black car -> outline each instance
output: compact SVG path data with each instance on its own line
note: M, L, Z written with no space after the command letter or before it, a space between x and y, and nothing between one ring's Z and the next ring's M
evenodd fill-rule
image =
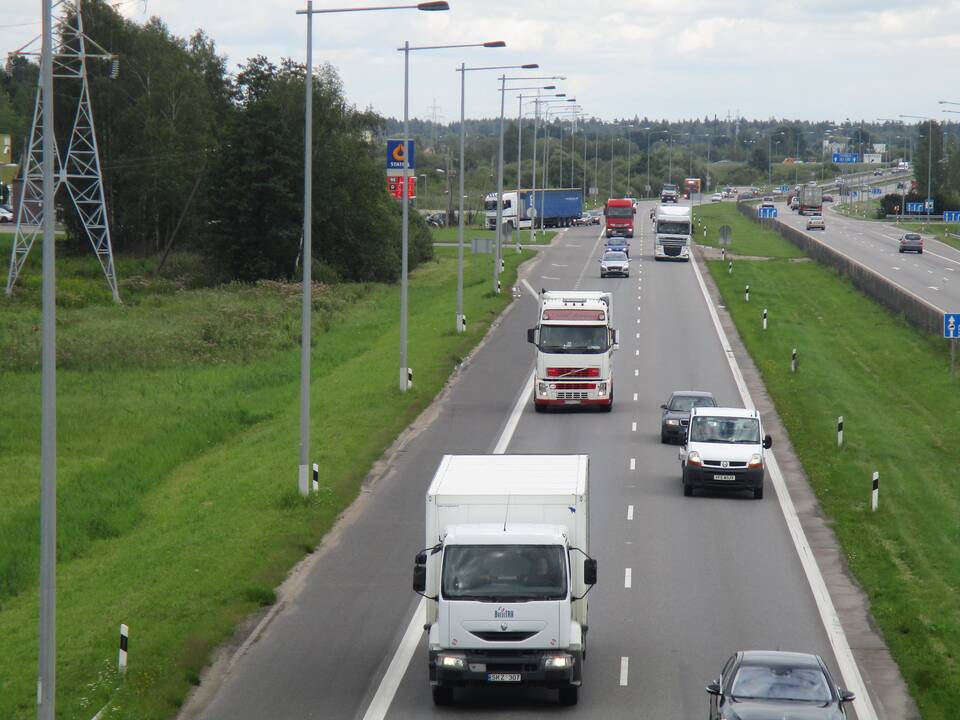
M842 720L846 719L845 704L854 700L854 694L838 687L834 682L822 658L813 654L777 651L748 651L737 653L728 659L718 679L705 687L710 697L709 720L748 720L774 718L789 718L799 720Z
M667 403L661 405L662 412L661 427L661 443L680 441L686 431L689 421L690 410L694 407L717 407L717 403L712 394L705 391L674 391Z

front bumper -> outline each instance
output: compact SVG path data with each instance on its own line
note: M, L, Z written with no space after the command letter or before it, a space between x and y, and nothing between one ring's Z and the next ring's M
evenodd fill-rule
M463 657L463 668L455 668L438 665L437 655L448 655L449 651L429 650L429 678L432 686L461 687L471 685L520 685L550 688L559 688L582 685L582 657L579 651L563 651L572 658L572 666L561 669L549 669L545 667L546 658L558 652L551 650L458 650L456 654ZM519 680L503 681L491 679L491 675L521 676Z
M610 406L613 401L613 395L612 382L608 380L592 380L588 381L572 380L567 381L550 379L545 380L537 379L534 390L534 404L543 407L576 406Z
M634 234L633 228L608 227L606 231L606 237L621 237L632 238Z
M607 267L601 266L601 276L605 276L618 275L628 277L629 275L629 267L621 266L611 266Z
M673 439L680 439L686 433L687 427L686 425L669 425L662 422L661 427L661 434L664 438Z
M764 475L764 468L756 469L705 467L685 466L683 473L683 481L685 485L695 488L728 489L757 489L763 487ZM715 476L733 477L733 480L719 479Z
M689 260L689 245L675 246L655 244L655 259L672 259Z

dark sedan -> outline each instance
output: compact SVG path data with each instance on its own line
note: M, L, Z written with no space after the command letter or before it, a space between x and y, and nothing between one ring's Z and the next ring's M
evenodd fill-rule
M710 699L709 720L765 720L769 718L790 718L794 720L843 720L847 717L844 705L854 700L854 694L838 687L834 682L822 658L812 654L776 651L748 651L738 653L728 659L719 678L706 686Z
M684 435L689 422L690 410L694 407L717 407L717 403L712 394L705 391L674 391L667 403L661 405L662 412L661 427L661 443L667 443L673 441L680 441Z

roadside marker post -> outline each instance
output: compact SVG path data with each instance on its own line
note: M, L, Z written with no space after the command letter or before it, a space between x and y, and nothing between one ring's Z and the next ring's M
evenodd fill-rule
M745 302L749 302L750 298L750 287L748 283L745 287L744 298L745 296Z
M837 445L838 449L842 447L843 441L843 432L844 420L842 415L837 418Z
M763 331L767 330L768 324L768 311L765 307L762 314L762 321Z
M874 471L872 477L871 509L872 512L876 512L878 508L879 494L879 472Z
M413 384L413 372L412 368L407 367L407 389L412 388Z
M313 463L312 468L313 473L312 480L312 488L315 493L319 491L319 467L318 463Z
M733 264L731 259L728 264L728 274L732 274Z
M129 633L127 624L120 624L120 631L119 649L118 660L118 670L121 675L125 675L127 667L128 639Z
M721 248L721 258L722 260L726 260L726 255L725 248Z
M796 348L793 348L791 358L791 373L797 373L799 363L798 358L798 353Z

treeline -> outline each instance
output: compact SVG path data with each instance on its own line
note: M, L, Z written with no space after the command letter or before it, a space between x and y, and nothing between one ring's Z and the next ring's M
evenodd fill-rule
M277 65L257 56L231 73L212 39L200 30L187 39L177 37L156 17L141 25L125 19L103 0L90 0L82 5L84 29L89 37L120 57L119 73L114 79L109 62L90 61L88 70L113 243L116 253L162 254L173 248L202 254L213 281L294 278L298 271L302 238L305 66L286 59ZM313 96L313 265L316 277L329 281L395 281L400 271L400 206L387 194L380 143L384 120L372 112L357 110L347 102L338 74L329 65L315 68ZM15 139L13 152L19 160L32 115L37 73L36 66L14 57L0 78L0 127L10 127ZM66 149L72 116L68 111L80 84L57 80L56 130L60 147ZM411 267L432 256L431 236L419 217L413 217L411 228ZM58 198L71 242L80 250L88 242L64 191Z

